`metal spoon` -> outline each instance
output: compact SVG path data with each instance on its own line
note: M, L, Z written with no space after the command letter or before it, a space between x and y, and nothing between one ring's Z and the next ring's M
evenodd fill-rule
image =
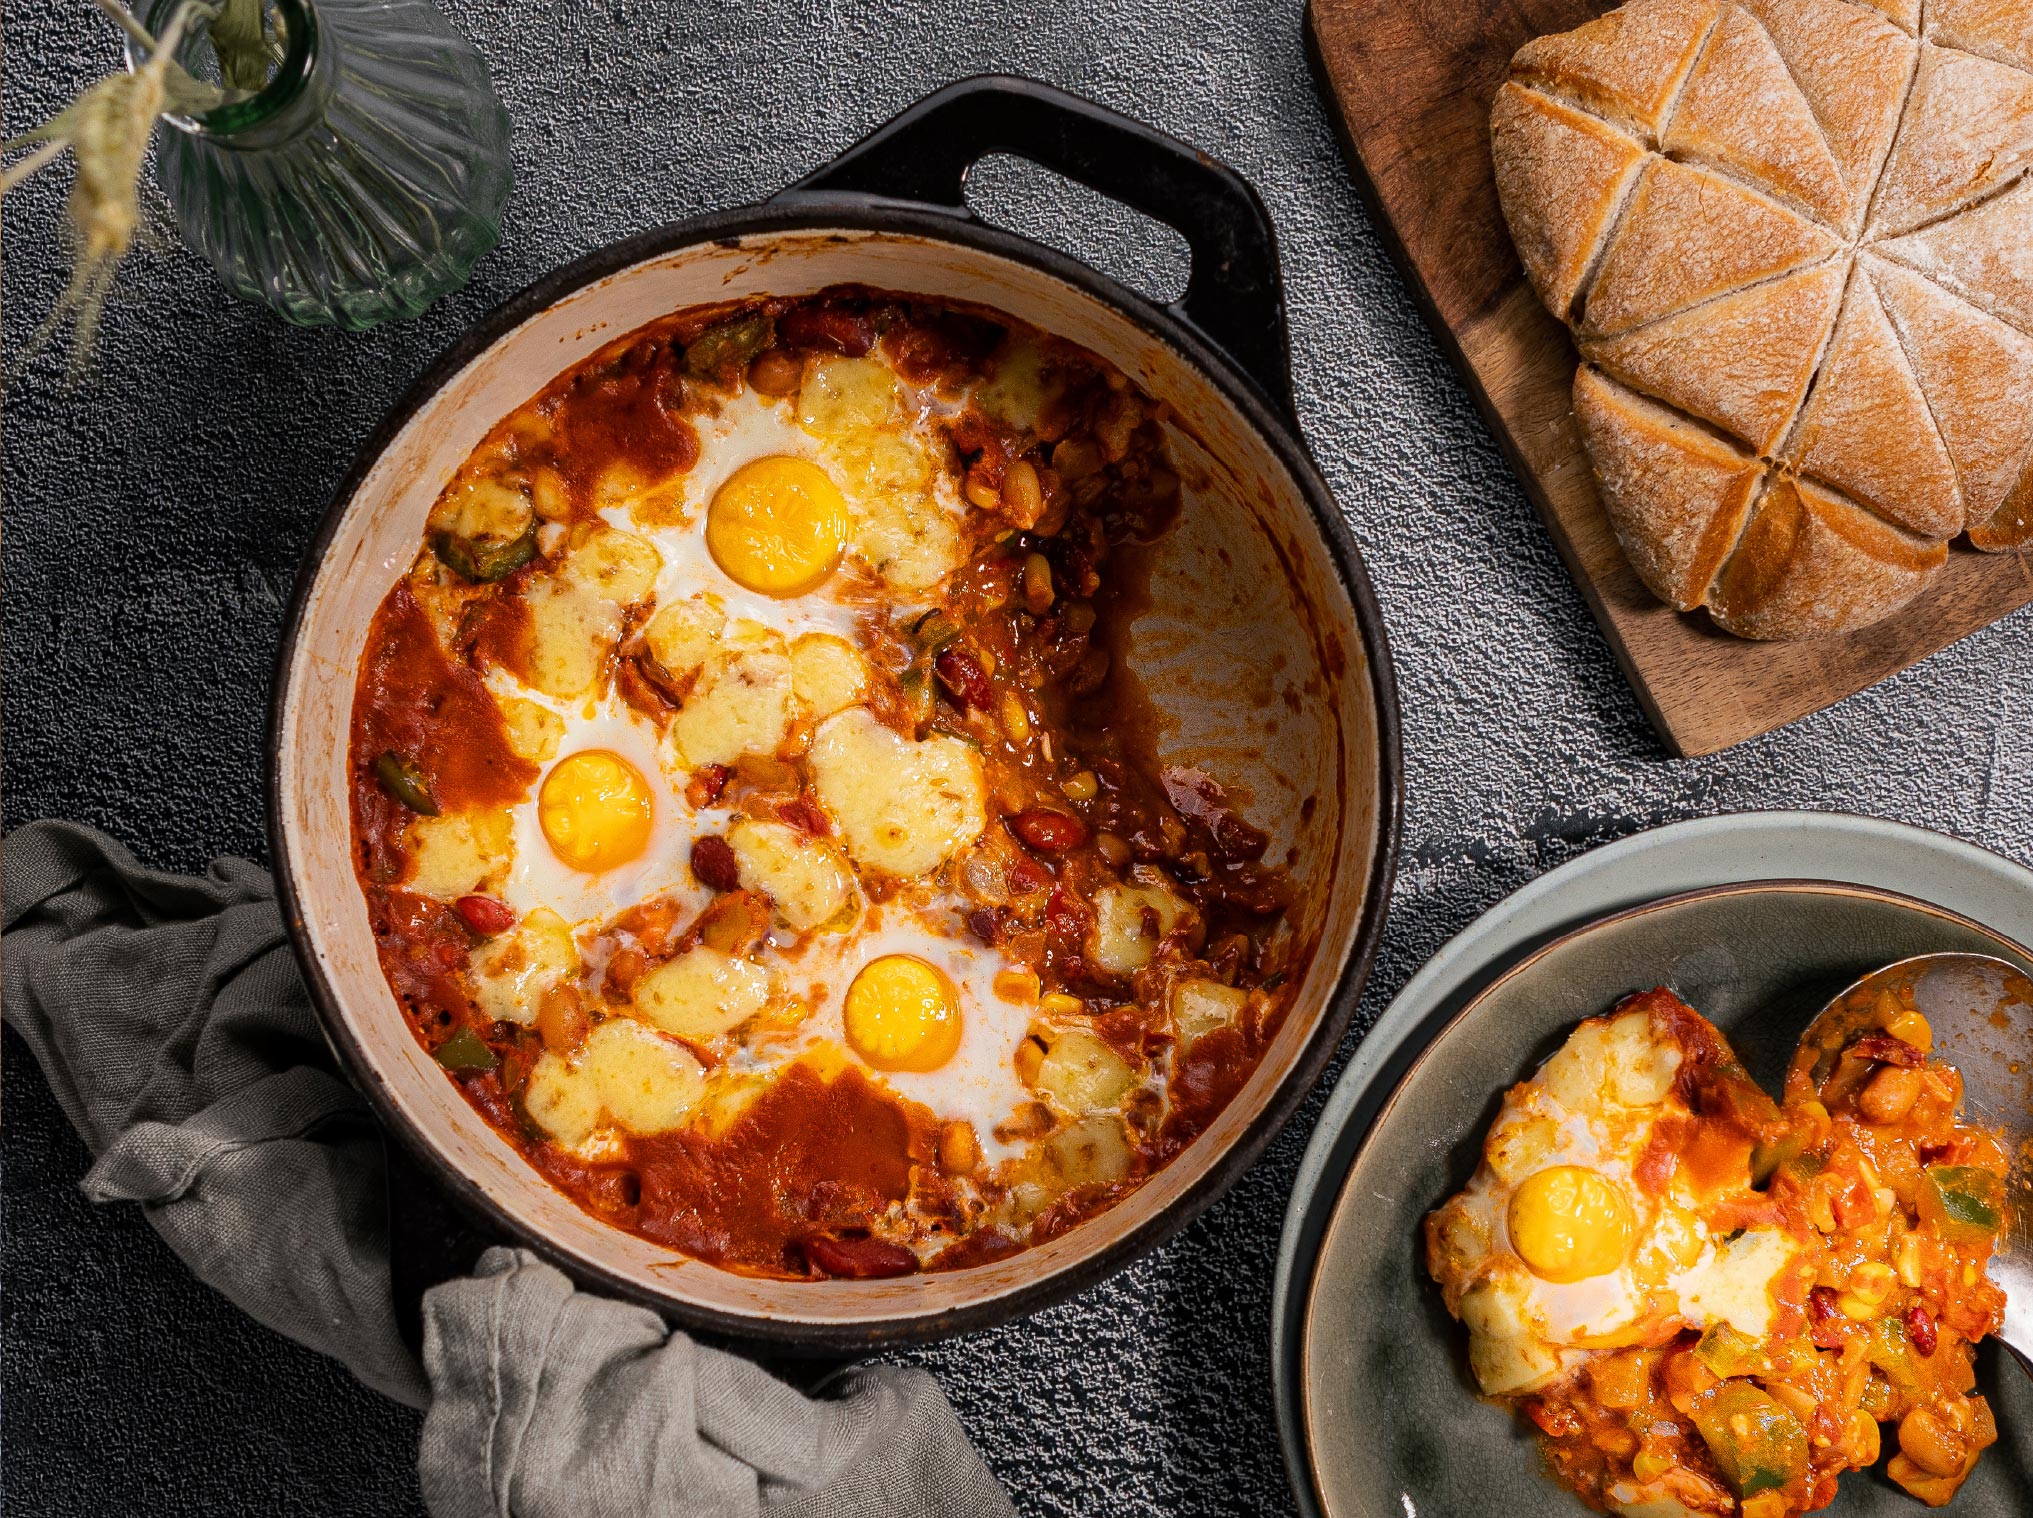
M2033 979L2005 960L1972 953L1936 953L1900 960L1867 975L1833 998L1803 1034L1800 1046L1817 1050L1816 1082L1827 1076L1853 1033L1870 1026L1878 991L1912 987L1913 1005L1927 1020L1933 1032L1933 1055L1954 1066L1963 1078L1965 1120L1999 1133L2012 1160L2006 1183L2007 1227L1989 1264L1988 1277L2007 1294L2004 1325L1997 1337L2033 1376Z

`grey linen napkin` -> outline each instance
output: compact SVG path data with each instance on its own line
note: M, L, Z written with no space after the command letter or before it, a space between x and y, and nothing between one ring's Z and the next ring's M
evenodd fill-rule
M265 871L242 860L218 860L203 879L148 870L103 835L75 825L43 821L20 828L0 848L0 1014L29 1044L64 1110L96 1157L82 1187L95 1202L132 1201L198 1275L267 1326L344 1362L366 1385L427 1412L418 1463L425 1502L438 1518L583 1518L754 1514L777 1518L967 1518L1014 1513L928 1373L895 1366L855 1367L809 1398L740 1357L697 1344L647 1310L586 1293L526 1250L490 1249L473 1277L443 1283L425 1296L422 1364L399 1335L390 1282L383 1141L365 1105L334 1068L291 953Z

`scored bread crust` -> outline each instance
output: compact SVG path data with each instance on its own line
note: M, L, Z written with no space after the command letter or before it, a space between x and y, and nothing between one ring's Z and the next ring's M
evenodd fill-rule
M1852 198L1830 144L1802 90L1795 83L1769 29L1741 5L1726 8L1687 83L1661 146L1678 159L1706 160L1738 172L1753 186L1833 226L1846 227L1852 216Z
M1844 287L1843 269L1829 261L1729 294L1608 340L1581 339L1582 355L1631 384L1739 437L1758 455L1772 451L1798 410Z
M1646 163L1585 299L1581 331L1595 336L1614 334L1835 254L1841 246L1833 236L1774 202L1710 171L1655 157Z
M1682 611L1697 608L1735 544L1764 472L1759 460L1669 408L1655 403L1586 364L1577 368L1572 395L1577 419L1591 452L1604 460L1600 480L1605 505L1632 564L1649 590Z
M1911 234L1874 245L1875 255L1903 264L2021 332L2033 332L2033 174L1967 212Z
M1586 112L1507 82L1500 88L1492 113L1493 156L1501 199L1520 208L1511 234L1534 287L1551 310L1564 318L1620 203L1646 158L1644 146Z
M1800 472L1825 480L1892 521L1922 535L1946 539L1961 529L1966 513L1960 484L1927 402L1871 280L1853 278L1822 371L1823 379L1801 415L1790 452Z
M1612 523L1639 578L1663 600L1746 638L1796 638L1853 630L1898 611L1938 574L1957 535L1986 551L2033 549L2033 0L1731 0L1631 0L1615 12L1519 49L1491 116L1497 188L1529 281L1578 340L1574 411Z
M1944 44L2033 71L2033 12L2018 0L1932 0L1930 22L1937 38Z
M1881 16L1843 0L1737 0L1742 9L1761 23L1825 137L1848 192L1848 212L1839 225L1847 237L1859 228L1895 133L1918 50L1913 38Z
M1936 574L1947 556L1947 543L1911 535L1813 483L1779 475L1771 477L1738 544L1708 596L1709 614L1725 630L1747 638L1789 638L1851 631L1879 620L1882 604L1904 605Z
M1512 58L1512 78L1537 84L1547 92L1565 96L1590 111L1648 135L1656 133L1721 8L1717 0L1649 0L1641 15L1626 6L1567 32L1545 35L1526 43Z

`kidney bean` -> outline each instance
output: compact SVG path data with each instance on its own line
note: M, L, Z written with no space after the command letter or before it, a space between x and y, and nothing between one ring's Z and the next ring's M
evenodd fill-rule
M865 356L874 345L876 330L870 314L830 305L805 305L792 308L778 319L777 328L780 337L794 347L826 350L852 357Z
M484 895L473 894L459 898L454 904L454 910L471 931L480 937L491 937L511 929L516 921L515 915L504 903Z
M1045 916L1048 933L1072 947L1077 947L1084 938L1086 927L1086 914L1061 887L1055 887L1046 903Z
M961 648L949 646L938 653L934 661L934 669L941 683L969 706L985 710L991 707L994 697L993 689L985 671L972 654Z
M880 1240L866 1237L842 1238L826 1235L812 1235L800 1241L805 1258L812 1267L827 1276L854 1279L886 1278L913 1273L918 1269L918 1259L908 1249Z
M732 891L739 887L739 864L732 847L724 837L714 835L699 838L693 845L690 858L692 871L701 883L716 891Z
M1931 1356L1935 1351L1938 1341L1938 1331L1934 1318L1920 1303L1914 1303L1908 1307L1905 1316L1905 1324L1908 1335L1916 1350L1923 1356Z
M1008 817L1008 827L1027 847L1044 854L1060 854L1077 847L1086 841L1090 830L1079 818L1070 814L1036 807Z

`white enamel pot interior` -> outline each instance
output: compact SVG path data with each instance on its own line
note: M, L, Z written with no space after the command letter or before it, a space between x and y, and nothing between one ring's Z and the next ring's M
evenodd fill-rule
M598 255L517 300L455 348L373 439L332 509L300 583L278 675L272 738L271 832L286 914L333 1047L384 1120L456 1200L587 1283L630 1295L698 1328L810 1350L848 1350L929 1338L1002 1320L1072 1292L1168 1236L1228 1186L1298 1105L1344 1033L1381 928L1396 837L1398 762L1395 699L1373 598L1332 501L1288 423L1191 329L1080 267L1012 237L934 212L774 205L665 231ZM790 1282L752 1278L699 1262L599 1222L550 1185L489 1127L413 1037L382 975L351 851L345 756L359 659L373 612L414 558L435 495L491 426L563 370L632 328L686 307L759 294L794 296L842 283L987 305L1094 350L1174 409L1188 505L1158 554L1148 611L1135 622L1130 657L1162 718L1161 757L1230 782L1297 881L1295 926L1314 951L1283 1026L1251 1079L1208 1131L1124 1202L1049 1242L990 1265L890 1280Z

